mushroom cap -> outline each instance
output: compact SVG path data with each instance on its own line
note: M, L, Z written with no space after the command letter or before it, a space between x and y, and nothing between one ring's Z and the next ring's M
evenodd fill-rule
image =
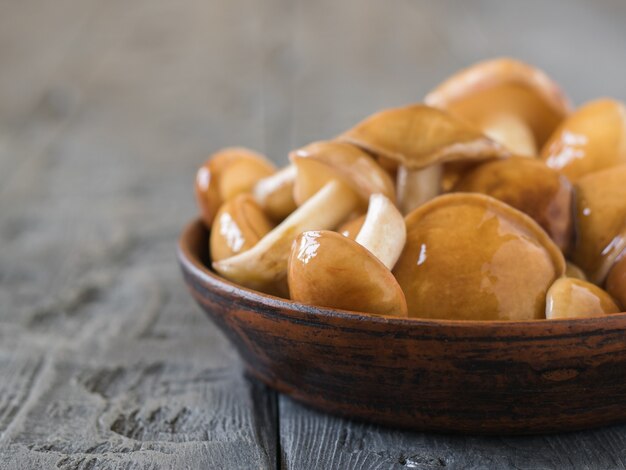
M253 193L255 199L260 205L269 218L277 222L281 221L294 211L297 207L293 198L293 190L296 172L296 166L290 165L275 173L271 176L258 181L254 186Z
M455 193L437 197L406 216L407 238L405 248L393 271L405 294L410 317L470 320L520 320L544 318L546 292L553 282L565 272L565 261L558 248L536 222L523 213L492 197L474 193Z
M333 180L338 180L348 186L361 198L361 207L366 208L371 194L380 193L395 202L395 190L393 181L387 172L380 167L372 157L354 145L337 141L320 141L308 145L290 153L290 158L297 167L297 173L294 188L294 199L299 206L316 193L327 183Z
M624 251L618 258L612 267L608 275L605 287L608 293L614 297L618 301L622 308L626 310L626 251Z
M556 169L574 181L587 174L607 168L626 163L626 109L623 103L609 99L600 99L588 103L579 108L560 124L543 147L541 157L548 166Z
M608 293L594 284L579 279L569 278L560 278L555 281L548 291L546 298L546 319L579 318L602 316L608 314L621 312L619 308Z
M288 280L291 299L307 304L380 315L407 316L407 307L403 292L391 272L373 255L366 249L354 241L335 232L327 231L308 231L300 234L295 240L289 261Z
M282 295L286 291L288 262L294 238L303 231L337 228L349 215L359 202L358 197L354 191L339 181L333 180L325 186L261 239L250 249L231 257L212 263L212 268L222 276L240 285L268 293Z
M353 240L355 240L365 221L367 214L363 214L346 222L340 226L337 232Z
M260 239L272 229L273 225L261 208L250 194L240 194L222 204L214 220L210 237L210 252L212 261L218 261L235 255L253 247Z
M617 257L626 247L626 164L594 173L581 178L574 186L575 202L575 225L576 239L572 255L572 259L587 275L592 282L599 284L603 282L610 268Z
M509 58L500 58L477 63L453 75L427 95L425 99L426 104L446 110L481 129L488 125L490 120L499 115L513 115L519 118L529 126L540 148L556 127L570 111L569 101L559 86L541 70L528 64Z
M486 162L463 177L454 187L454 191L475 192L486 194L504 202L532 217L550 236L563 252L568 250L573 234L572 211L572 185L567 179L556 171L546 166L541 160L522 157L512 157L508 159Z
M358 146L382 158L394 161L411 169L420 169L436 163L464 160L478 161L495 157L508 156L508 152L503 147L486 137L475 128L466 124L444 111L421 104L384 110L372 115L338 137L338 139Z
M587 278L583 270L573 263L569 261L566 261L565 277L579 279L587 282Z
M238 194L251 191L257 181L274 173L276 167L262 155L248 149L240 147L224 148L210 156L197 172L194 186L196 199L205 225L210 228L217 212L224 201L227 201Z

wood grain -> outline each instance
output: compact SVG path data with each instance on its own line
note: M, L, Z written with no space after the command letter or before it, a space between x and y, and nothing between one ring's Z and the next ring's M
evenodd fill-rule
M233 104L256 91L261 72L253 51L236 45L250 24L232 24L213 39L205 29L206 17L227 23L243 3L224 9L202 2L190 2L185 10L170 2L91 4L66 1L54 10L29 1L9 9L22 24L1 29L14 46L2 41L2 96L7 104L0 112L2 147L0 162L0 359L0 468L225 468L272 468L276 466L276 394L244 378L236 355L221 335L209 328L184 291L173 255L177 231L194 209L190 186L194 167L214 146L242 140L257 148L261 145L260 116L247 103ZM247 80L230 84L208 61L233 61ZM223 108L221 119L205 110ZM36 28L37 34L25 36L26 25ZM216 95L207 92L220 87L228 92ZM77 21L64 30L68 15ZM196 77L185 75L199 67Z
M621 469L626 468L623 450L626 445L623 428L603 428L598 431L527 437L506 437L454 436L435 434L405 432L364 423L347 420L319 413L303 406L286 397L280 396L280 411L281 445L284 469L313 468L311 462L316 462L317 468L334 469L356 468L369 469L392 469L415 468L427 470L454 469L510 468L515 469L541 469L602 468Z
M407 467L428 468L431 456L452 468L622 468L626 430L619 428L545 438L534 453L538 441L419 435L367 426L357 447L338 445L339 427L359 436L360 425L281 403L281 428L276 428L276 397L257 383L242 379L239 359L222 335L213 329L187 296L175 265L173 249L180 228L195 212L190 187L194 169L210 151L229 144L251 145L283 163L290 148L337 134L374 110L417 100L445 75L480 58L508 54L534 62L562 82L577 103L603 94L625 99L623 56L625 8L621 0L497 2L482 0L467 5L452 1L432 3L402 0L392 2L252 0L221 2L154 0L96 2L91 0L0 1L0 375L0 468L271 468L282 464L287 469L363 465L368 458L382 469L391 466L366 450L406 456ZM212 416L219 424L208 441L194 440L198 426L210 429ZM118 434L99 425L98 416L106 407L109 427L118 420ZM276 433L281 432L281 452L277 452ZM410 463L414 453L428 458ZM85 382L107 396L87 390Z

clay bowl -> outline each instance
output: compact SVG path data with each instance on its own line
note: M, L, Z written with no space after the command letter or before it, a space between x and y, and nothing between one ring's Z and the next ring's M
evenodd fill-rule
M474 433L524 434L575 430L626 421L626 313L590 319L513 322L483 322L403 319L356 314L300 304L239 287L223 279L207 268L209 234L199 220L187 226L180 239L178 254L185 280L195 300L237 348L249 372L271 387L313 407L332 413L403 428Z

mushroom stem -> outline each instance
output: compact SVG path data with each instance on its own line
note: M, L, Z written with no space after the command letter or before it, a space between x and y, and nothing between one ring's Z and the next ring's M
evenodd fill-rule
M424 203L442 193L441 181L444 167L440 164L434 164L421 169L412 170L402 165L398 167L397 178L397 194L398 206L403 214L407 214Z
M516 155L532 157L537 156L538 151L534 135L529 126L519 117L512 114L498 114L493 116L481 126L483 131L488 137L502 145Z
M389 199L381 194L373 194L370 198L367 214L364 223L355 239L355 241L371 252L377 258L390 270L391 270L397 261L404 247L406 240L406 228L403 216Z
M287 263L292 243L298 234L305 231L333 229L341 223L359 204L359 198L349 187L337 180L333 180L327 184L276 227L262 238L254 247L240 254L213 263L213 268L224 277L246 287L266 291L276 292L276 285L286 278Z
M297 170L295 165L291 164L270 176L262 179L257 182L252 192L256 201L273 220L282 220L297 208L293 198L293 186L295 181Z

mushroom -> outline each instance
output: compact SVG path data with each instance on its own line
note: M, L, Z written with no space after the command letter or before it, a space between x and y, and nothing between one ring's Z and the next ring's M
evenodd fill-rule
M210 228L217 212L222 203L243 192L249 192L260 179L272 175L275 171L275 166L263 156L251 150L240 147L224 148L213 155L197 170L195 182L195 194L205 225Z
M496 157L508 156L508 152L478 131L445 112L425 105L418 104L405 107L385 110L371 116L337 138L352 143L381 158L395 161L398 165L398 205L406 213L440 193L442 188L441 184L442 164L446 162L471 161L475 162Z
M401 253L406 240L406 228L401 214L389 199L381 194L371 195L367 213L343 224L338 230L340 234L355 241L369 250L390 269L392 269Z
M210 252L212 261L218 261L235 255L251 248L264 236L270 231L274 226L262 209L251 195L244 193L236 196L232 199L222 204L215 217L210 236Z
M341 142L318 142L292 153L291 157L297 169L294 191L294 198L300 205L295 211L257 243L252 249L229 258L213 263L214 269L224 277L244 286L270 293L281 293L286 282L287 265L291 244L296 235L305 231L334 229L351 214L367 205L370 194L381 193L393 199L393 184L388 174L378 166L374 160L356 147Z
M622 309L626 309L626 249L618 257L608 274L605 286L607 292L615 298L621 305Z
M545 293L555 280L564 274L565 263L562 253L536 222L520 211L490 196L473 193L455 193L437 197L415 210L406 217L407 243L393 271L406 297L410 317L474 320L521 320L545 318Z
M572 186L567 179L556 171L546 166L541 160L522 157L512 157L508 159L486 162L464 176L454 187L454 191L483 193L500 200L529 215L546 231L561 250L567 252L570 246L573 234L572 211Z
M269 177L264 178L258 181L254 187L252 193L255 199L260 205L268 216L273 220L279 222L293 212L297 207L293 198L293 190L296 173L296 169L294 165L290 164Z
M626 163L619 166L593 173L583 177L574 185L575 203L575 225L576 239L572 255L572 259L586 274L591 282L602 285L609 271L619 255L626 247Z
M547 165L558 170L574 182L583 176L603 169L626 163L626 109L621 102L609 99L600 99L586 104L582 106L561 123L544 146L541 152L541 157Z
M518 155L535 156L556 127L570 111L569 101L557 84L542 71L532 66L519 61L507 58L501 58L478 63L455 74L440 85L425 97L425 104L446 110L467 122L476 126L486 134Z
M301 233L294 243L288 265L288 279L290 296L293 300L314 305L384 315L407 316L406 300L400 287L390 270L394 265L403 249L406 238L406 229L402 216L390 200L381 194L371 195L368 211L362 227L354 240L334 232L326 231L312 231Z
M283 295L285 291L287 262L291 245L295 236L301 232L309 230L326 229L331 229L339 225L358 203L358 198L351 189L335 179L327 184L254 245L251 249L237 255L211 263L213 268L224 277L240 285L272 294Z
M371 194L380 193L395 202L394 185L388 173L369 155L359 148L348 143L336 141L320 141L308 145L290 153L290 158L297 169L294 187L294 201L299 205L303 203L314 194L330 180L338 180L351 189L360 196L359 203L354 209L366 209Z
M579 279L567 278L561 278L556 280L547 292L545 318L550 319L579 318L603 316L607 314L616 313L621 311L609 294L605 291L593 284Z
M426 167L420 170L411 170L404 166L399 167L397 173L396 187L397 193L398 205L403 214L407 214L416 208L443 192L443 175L444 169L442 164L435 164Z
M584 272L576 265L570 261L566 261L566 267L565 276L569 278L573 278L582 280L587 282L587 278Z
M406 240L406 227L403 217L395 206L388 198L381 194L374 194L370 196L368 210L362 226L356 236L355 241L368 250L390 270L394 267L404 247Z
M340 226L337 232L345 236L354 240L358 234L366 218L366 214L364 214L346 222Z

